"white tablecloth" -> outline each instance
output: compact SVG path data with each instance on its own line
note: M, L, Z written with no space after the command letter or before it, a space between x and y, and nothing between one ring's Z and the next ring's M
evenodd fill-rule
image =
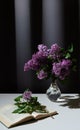
M38 96L38 98L39 102L40 102L44 105L45 105L49 108L53 108L53 110L56 110L59 114L54 116L53 120L51 117L50 117L40 120L33 122L22 124L18 126L16 126L10 129L15 130L80 130L80 96L79 98L78 94L62 94L62 97L65 96L67 97L63 97L69 99L65 102L64 98L63 100L62 98L61 100L57 102L53 102L49 101L49 100L45 94L33 94L33 96ZM1 107L7 104L14 103L14 98L18 96L19 95L21 94L0 94L0 107ZM0 124L0 130L6 130L9 128L6 128L1 122Z

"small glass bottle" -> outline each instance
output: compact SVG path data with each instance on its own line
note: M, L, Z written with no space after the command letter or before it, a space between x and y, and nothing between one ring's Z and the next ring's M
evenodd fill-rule
M47 89L46 94L49 100L53 102L57 101L57 99L61 96L61 92L57 84L56 79L55 81L51 83L50 87Z

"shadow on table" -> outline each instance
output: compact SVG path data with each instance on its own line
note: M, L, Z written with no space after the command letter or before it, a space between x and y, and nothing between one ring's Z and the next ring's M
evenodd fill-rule
M65 99L65 102L63 102L64 104L59 105L65 107L67 106L72 109L76 109L80 108L80 94L79 94L75 96L62 96L61 99Z

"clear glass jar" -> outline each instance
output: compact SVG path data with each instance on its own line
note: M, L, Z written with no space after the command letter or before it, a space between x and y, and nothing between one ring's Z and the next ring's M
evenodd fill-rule
M57 84L56 80L54 81L49 85L51 86L47 89L46 94L49 100L53 102L57 101L60 96L61 96L61 92Z

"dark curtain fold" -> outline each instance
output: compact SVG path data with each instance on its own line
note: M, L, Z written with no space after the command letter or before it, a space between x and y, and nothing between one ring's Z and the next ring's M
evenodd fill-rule
M30 1L30 21L31 35L31 49L33 54L35 49L35 52L37 50L36 47L39 43L42 43L42 0L36 1L38 0L35 0L35 2L31 0Z
M1 15L0 21L1 31L0 29L1 39L1 45L0 49L1 55L1 61L0 66L1 64L0 83L0 92L23 92L27 87L31 90L36 93L44 93L49 86L50 82L50 80L44 81L46 80L41 80L41 81L36 78L35 72L31 71L27 72L24 72L24 63L30 59L32 55L37 49L37 45L43 43L49 46L50 47L53 43L57 43L61 46L66 48L69 44L73 43L74 47L74 57L76 57L77 61L77 71L74 73L72 73L70 79L64 85L60 82L58 82L61 90L63 92L80 92L80 82L79 84L80 78L80 56L79 29L80 9L79 11L80 5L79 0L78 1L72 0L66 0L68 1L62 0L34 0L36 1L30 0L13 0L11 1L9 0L5 2L5 6L3 1L0 5L2 7L1 10L0 17Z
M64 37L65 41L64 42L66 47L67 47L72 43L74 47L74 53L73 57L75 57L77 61L76 63L77 67L77 69L76 67L77 71L71 74L70 78L69 83L66 83L65 87L66 89L65 90L69 92L70 89L72 92L77 92L78 89L80 91L79 75L79 60L80 62L79 53L80 53L79 48L79 1L71 0L70 1L68 0L66 1L64 1L64 31L65 29L64 34L65 34Z
M15 39L15 25L14 18L15 20L14 11L14 1L13 1L7 0L9 1L1 1L0 4L0 92L16 92L17 90L17 86L16 81L17 83L16 76L16 54Z

